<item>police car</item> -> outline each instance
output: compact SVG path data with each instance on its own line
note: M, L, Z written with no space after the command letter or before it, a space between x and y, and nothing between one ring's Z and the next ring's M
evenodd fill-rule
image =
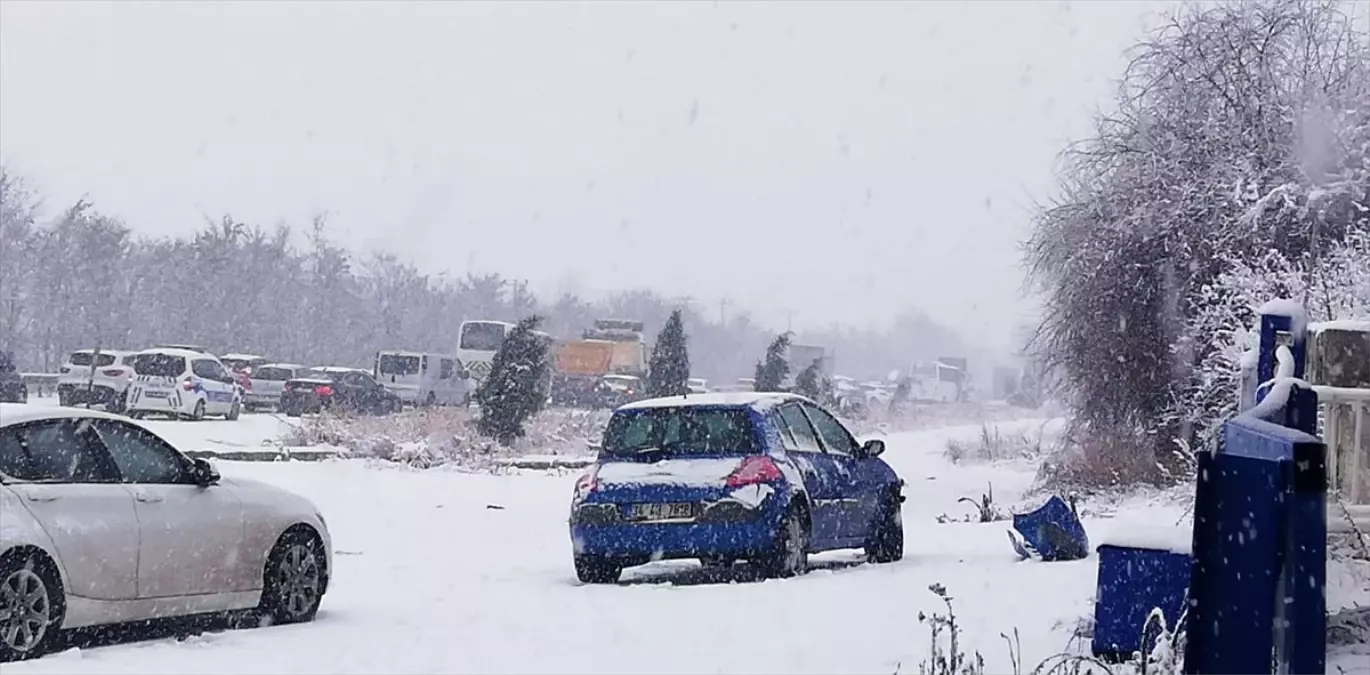
M155 348L135 353L133 361L134 375L128 398L127 411L129 416L137 418L152 414L167 415L177 419L201 420L206 416L221 416L229 420L237 419L242 408L243 392L233 376L215 356L207 353L177 348Z

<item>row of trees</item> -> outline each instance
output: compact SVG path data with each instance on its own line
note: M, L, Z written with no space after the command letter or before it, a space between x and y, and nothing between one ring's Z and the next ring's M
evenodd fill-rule
M1033 340L1034 353L1052 370L1073 413L1072 437L1096 465L1136 476L1156 476L1182 468L1182 450L1212 443L1218 422L1232 410L1237 355L1246 348L1255 307L1274 296L1305 302L1315 319L1366 317L1370 312L1370 83L1370 35L1331 1L1269 0L1186 7L1141 45L1122 79L1114 111L1098 116L1094 135L1066 150L1056 200L1040 211L1025 255L1030 276L1044 299L1044 318Z
M377 349L396 348L448 352L455 348L459 324L466 319L516 320L535 314L543 317L543 329L555 335L576 336L596 318L616 317L640 319L654 333L677 308L692 327L694 376L727 381L751 371L751 354L759 353L774 335L743 312L726 315L646 290L624 290L595 302L569 294L551 299L538 298L523 282L492 274L451 275L427 273L389 253L353 253L332 240L322 217L301 230L285 226L267 228L246 224L227 216L188 237L154 239L135 235L125 224L82 201L51 218L39 218L39 199L17 176L0 166L0 346L13 352L21 369L52 371L73 348L138 348L161 342L196 343L221 351L251 352L299 362L367 365ZM905 312L880 329L833 328L805 335L808 341L829 346L844 358L842 367L857 377L875 376L918 359L962 349L954 333L916 312Z

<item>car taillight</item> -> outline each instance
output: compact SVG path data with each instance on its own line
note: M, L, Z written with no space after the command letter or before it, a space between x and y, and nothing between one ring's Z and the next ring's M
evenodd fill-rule
M195 385L194 378L188 377L182 381L182 388L187 391L193 390Z
M123 377L126 373L125 369L121 368L109 368L101 371L102 375L109 377Z
M754 456L745 458L740 466L729 475L726 482L727 487L732 488L755 484L771 483L781 479L782 475L778 467L770 457L762 456Z
M579 500L587 496L597 488L597 475L599 468L597 464L578 479L575 488L574 499Z
M314 391L316 395L321 396L330 396L333 392L331 386L323 385L315 387Z

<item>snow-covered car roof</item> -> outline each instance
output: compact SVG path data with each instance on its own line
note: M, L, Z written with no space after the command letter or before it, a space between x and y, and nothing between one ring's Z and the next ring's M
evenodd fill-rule
M147 349L134 353L137 355L155 355L159 354L171 356L178 356L189 359L218 358L207 352L175 347L157 347L155 348Z
M83 408L48 406L20 403L0 403L0 428L36 421L46 420L80 418L103 419L111 419L123 421L131 421L126 417L97 410L90 410Z
M259 355L231 353L218 356L222 360L235 360L252 361L265 359L265 357Z
M297 370L307 368L304 365L291 363L266 363L258 365L258 369L265 368L275 368Z
M787 401L808 401L808 399L797 394L782 392L715 392L710 393L654 398L622 405L617 410L635 410L656 408L709 406L732 407L749 407L762 410L769 409Z
M105 354L117 356L123 356L135 353L135 352L129 350L113 349L102 349L100 351L101 355ZM95 350L92 348L73 349L70 354L83 353L88 353L93 354Z

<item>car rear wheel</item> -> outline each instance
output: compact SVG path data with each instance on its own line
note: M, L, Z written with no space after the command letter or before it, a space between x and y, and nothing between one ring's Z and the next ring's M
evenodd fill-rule
M35 554L10 554L0 560L0 662L13 661L36 657L48 651L56 641L62 620L64 601L60 584L51 566Z
M200 421L204 419L205 413L205 404L203 400L198 400L196 403L190 418L195 421Z
M264 573L264 585L259 612L276 624L307 622L313 620L319 608L326 585L325 553L318 536L311 531L300 527L286 532L277 543L269 556Z
M784 578L802 575L808 571L808 531L800 508L791 507L775 534L775 539L771 551L759 561L762 572L765 576L773 578Z
M889 563L901 560L904 554L904 535L902 517L902 498L897 495L891 495L882 506L882 515L870 534L870 538L865 548L868 559L875 563Z
M621 563L613 559L595 556L575 556L574 563L578 579L583 583L592 584L608 584L617 583L620 579L623 567Z

